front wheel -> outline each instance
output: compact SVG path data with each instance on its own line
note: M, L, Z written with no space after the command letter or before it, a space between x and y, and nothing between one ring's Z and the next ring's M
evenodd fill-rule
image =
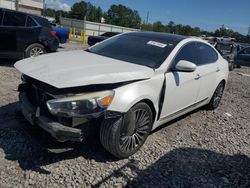
M217 108L219 105L223 95L225 85L224 82L220 82L215 91L208 105L207 104L207 108L210 110L213 110Z
M118 158L126 158L132 155L138 151L142 146L146 140L152 128L153 120L152 112L149 106L145 103L139 103L134 106L122 117L115 119L105 119L102 124L100 130L100 139L101 143L105 149L113 155Z

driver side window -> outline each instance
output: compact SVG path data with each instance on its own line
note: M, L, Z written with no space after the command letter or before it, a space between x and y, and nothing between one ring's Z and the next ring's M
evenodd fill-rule
M194 42L189 42L191 43L186 44L178 53L173 62L173 66L174 66L181 60L185 60L191 62L195 64L197 63L196 56L197 56L196 51L196 46Z

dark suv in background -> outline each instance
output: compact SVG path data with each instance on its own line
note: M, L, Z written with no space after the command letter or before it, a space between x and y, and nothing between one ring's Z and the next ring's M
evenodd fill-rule
M58 46L58 42L55 36L56 34L52 29L50 24L48 20L44 18L37 16L21 12L5 9L0 8L0 58L21 59L27 57L32 57L40 55L49 52L53 52L57 50Z

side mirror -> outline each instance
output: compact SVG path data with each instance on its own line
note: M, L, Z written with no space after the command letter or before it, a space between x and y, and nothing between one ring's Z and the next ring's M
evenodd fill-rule
M193 72L195 71L197 67L194 63L184 60L181 60L176 64L175 69L176 71L185 72Z

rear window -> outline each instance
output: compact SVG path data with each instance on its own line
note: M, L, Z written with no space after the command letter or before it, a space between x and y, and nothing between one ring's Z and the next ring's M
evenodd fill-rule
M40 25L47 28L51 28L51 25L48 20L40 17L33 17Z
M32 27L37 26L36 22L30 17L28 17L26 25L28 27Z
M25 26L26 19L26 15L18 12L10 12L6 11L4 15L3 24L3 25L8 26Z

